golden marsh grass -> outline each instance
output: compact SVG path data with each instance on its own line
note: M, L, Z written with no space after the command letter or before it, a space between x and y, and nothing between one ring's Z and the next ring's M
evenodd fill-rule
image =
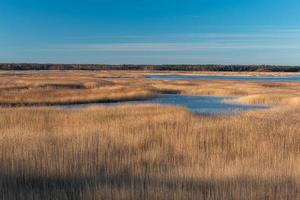
M278 83L229 81L166 81L145 79L142 72L115 71L93 72L72 71L68 72L53 71L36 73L12 72L0 72L0 102L2 106L62 104L115 101L148 98L162 92L177 92L182 94L201 95L234 96L234 101L241 103L279 105L286 105L266 110L250 111L238 115L206 116L194 115L182 108L177 107L153 105L128 105L111 107L97 106L84 109L68 110L46 107L34 108L0 107L0 199L25 200L51 199L64 200L133 199L206 199L210 200L227 199L268 199L273 200L300 199L300 110L299 101L300 83Z
M93 107L82 110L71 111L42 108L1 108L0 113L0 193L3 199L296 199L300 197L300 134L300 107L275 109L263 111L251 111L240 115L212 117L196 116L180 108L148 105L139 106Z
M221 96L229 96L234 97L233 101L237 103L250 104L278 105L300 105L300 82L273 82L231 81L222 81L214 80L216 81L188 80L168 81L156 80L151 82L152 86L159 90L173 91L177 91L182 94L191 95L198 95Z
M153 96L152 92L141 86L129 84L116 84L106 79L113 78L125 78L129 77L134 78L134 76L119 72L118 74L112 72L108 73L104 72L99 73L79 71L80 72L63 72L56 71L52 72L22 72L18 73L4 72L0 73L0 105L9 105L13 106L20 105L45 105L68 104L102 102L143 99Z
M44 105L67 104L118 101L134 100L150 98L162 92L175 92L183 94L192 95L233 96L236 103L253 104L282 105L300 105L300 82L264 82L230 81L208 81L190 80L168 81L147 79L142 76L150 72L124 71L51 71L49 72L0 72L0 105L12 106L21 105ZM245 73L230 73L229 74L242 75ZM272 73L269 75L281 75Z

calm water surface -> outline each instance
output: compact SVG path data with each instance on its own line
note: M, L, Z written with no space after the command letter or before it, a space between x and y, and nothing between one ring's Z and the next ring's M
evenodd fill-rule
M300 82L300 75L288 76L231 76L225 75L227 76L215 75L146 75L145 77L153 79L162 80L230 80L249 81L262 81L281 82Z
M104 105L111 106L115 105L132 104L145 104L143 103L151 104L172 105L181 106L186 108L190 111L194 113L205 114L232 114L237 113L248 110L259 109L266 109L271 107L266 106L254 105L242 105L230 103L227 100L230 99L225 97L205 96L192 96L176 94L164 94L159 97L147 100L126 102L110 103L85 104L81 105L75 105L63 106L72 109L87 107L93 105ZM282 82L300 82L300 75L296 75L292 76L232 76L210 75L146 75L147 78L163 80L228 80L251 81L259 81Z
M146 104L144 103L151 104L172 105L181 106L186 108L190 111L194 113L205 114L231 114L238 113L242 111L250 110L255 109L265 109L270 107L265 106L247 105L241 105L228 103L224 100L230 99L228 98L217 97L209 96L191 96L175 94L164 94L159 97L148 100L136 101L113 103L95 103L91 104L73 105L68 105L63 107L71 109L83 108L94 105L104 105L111 106L115 105L134 104Z

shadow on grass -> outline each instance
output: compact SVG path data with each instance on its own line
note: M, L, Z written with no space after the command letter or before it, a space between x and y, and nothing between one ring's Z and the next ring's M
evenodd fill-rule
M108 176L102 175L88 178L84 177L79 178L41 177L33 177L27 176L25 177L5 175L0 175L0 199L50 199L65 200L70 199L74 200L89 199L209 199L213 200L218 199L282 199L300 199L300 186L296 181L290 180L273 181L244 178L239 178L220 180L201 180L181 179L138 177L129 176L128 172L113 176Z

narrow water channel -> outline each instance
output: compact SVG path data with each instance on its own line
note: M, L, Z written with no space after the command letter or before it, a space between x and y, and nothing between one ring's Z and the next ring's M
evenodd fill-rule
M110 103L95 103L89 104L67 105L63 106L64 108L71 109L75 109L98 105L105 105L109 106L129 104L151 104L172 105L181 106L186 108L190 111L194 113L203 114L231 114L238 113L242 111L250 110L255 109L264 109L269 108L268 106L248 105L242 105L238 104L228 103L228 98L211 96L191 96L176 94L164 94L159 97L147 100L135 101L124 102Z
M151 75L146 75L145 77L147 78L159 80L229 80L248 81L262 81L281 82L300 82L300 75L288 76L231 76L225 75L227 76L217 75L168 75L160 75L155 74Z

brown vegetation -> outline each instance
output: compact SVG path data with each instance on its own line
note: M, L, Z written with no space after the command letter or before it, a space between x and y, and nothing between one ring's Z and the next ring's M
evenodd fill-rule
M129 84L115 84L108 79L117 78L125 79L129 77L134 78L134 75L129 75L126 73L109 73L101 72L103 73L83 72L61 72L55 71L53 72L9 73L11 72L0 73L0 105L9 105L13 106L18 105L46 105L69 104L100 102L121 101L151 98L155 94L141 86Z
M66 110L46 107L36 108L0 108L0 199L22 199L26 200L47 199L67 200L112 199L206 199L210 200L225 199L285 199L300 199L300 83L223 81L167 81L146 79L141 72L110 71L94 72L72 71L66 72L53 71L49 72L0 72L0 105L46 105L116 101L149 98L159 93L172 92L193 95L235 96L234 101L240 103L283 105L269 110L251 111L239 115L221 116L202 116L194 115L181 108L150 105L103 107L98 106L75 110Z
M99 102L120 101L143 99L152 97L159 93L174 92L183 94L194 95L202 95L231 96L236 97L233 102L251 104L284 105L300 105L300 83L276 82L278 83L262 82L230 81L209 81L191 80L167 81L146 79L143 75L147 73L134 71L103 71L99 72L83 71L64 71L66 72L56 71L46 72L0 72L0 105L8 105L12 106L21 105L44 105L69 104ZM230 74L240 75L235 73Z
M0 198L5 199L157 199L276 199L300 199L300 194L300 111L299 107L284 108L261 111L252 111L240 115L213 117L195 116L180 108L149 105L140 106L94 107L82 110L70 111L42 108L0 108Z
M268 82L226 81L206 81L194 80L164 81L160 81L156 80L152 82L152 86L156 88L157 90L178 91L183 94L192 95L202 95L223 96L227 96L236 97L232 100L237 103L250 104L278 105L300 105L300 82Z

